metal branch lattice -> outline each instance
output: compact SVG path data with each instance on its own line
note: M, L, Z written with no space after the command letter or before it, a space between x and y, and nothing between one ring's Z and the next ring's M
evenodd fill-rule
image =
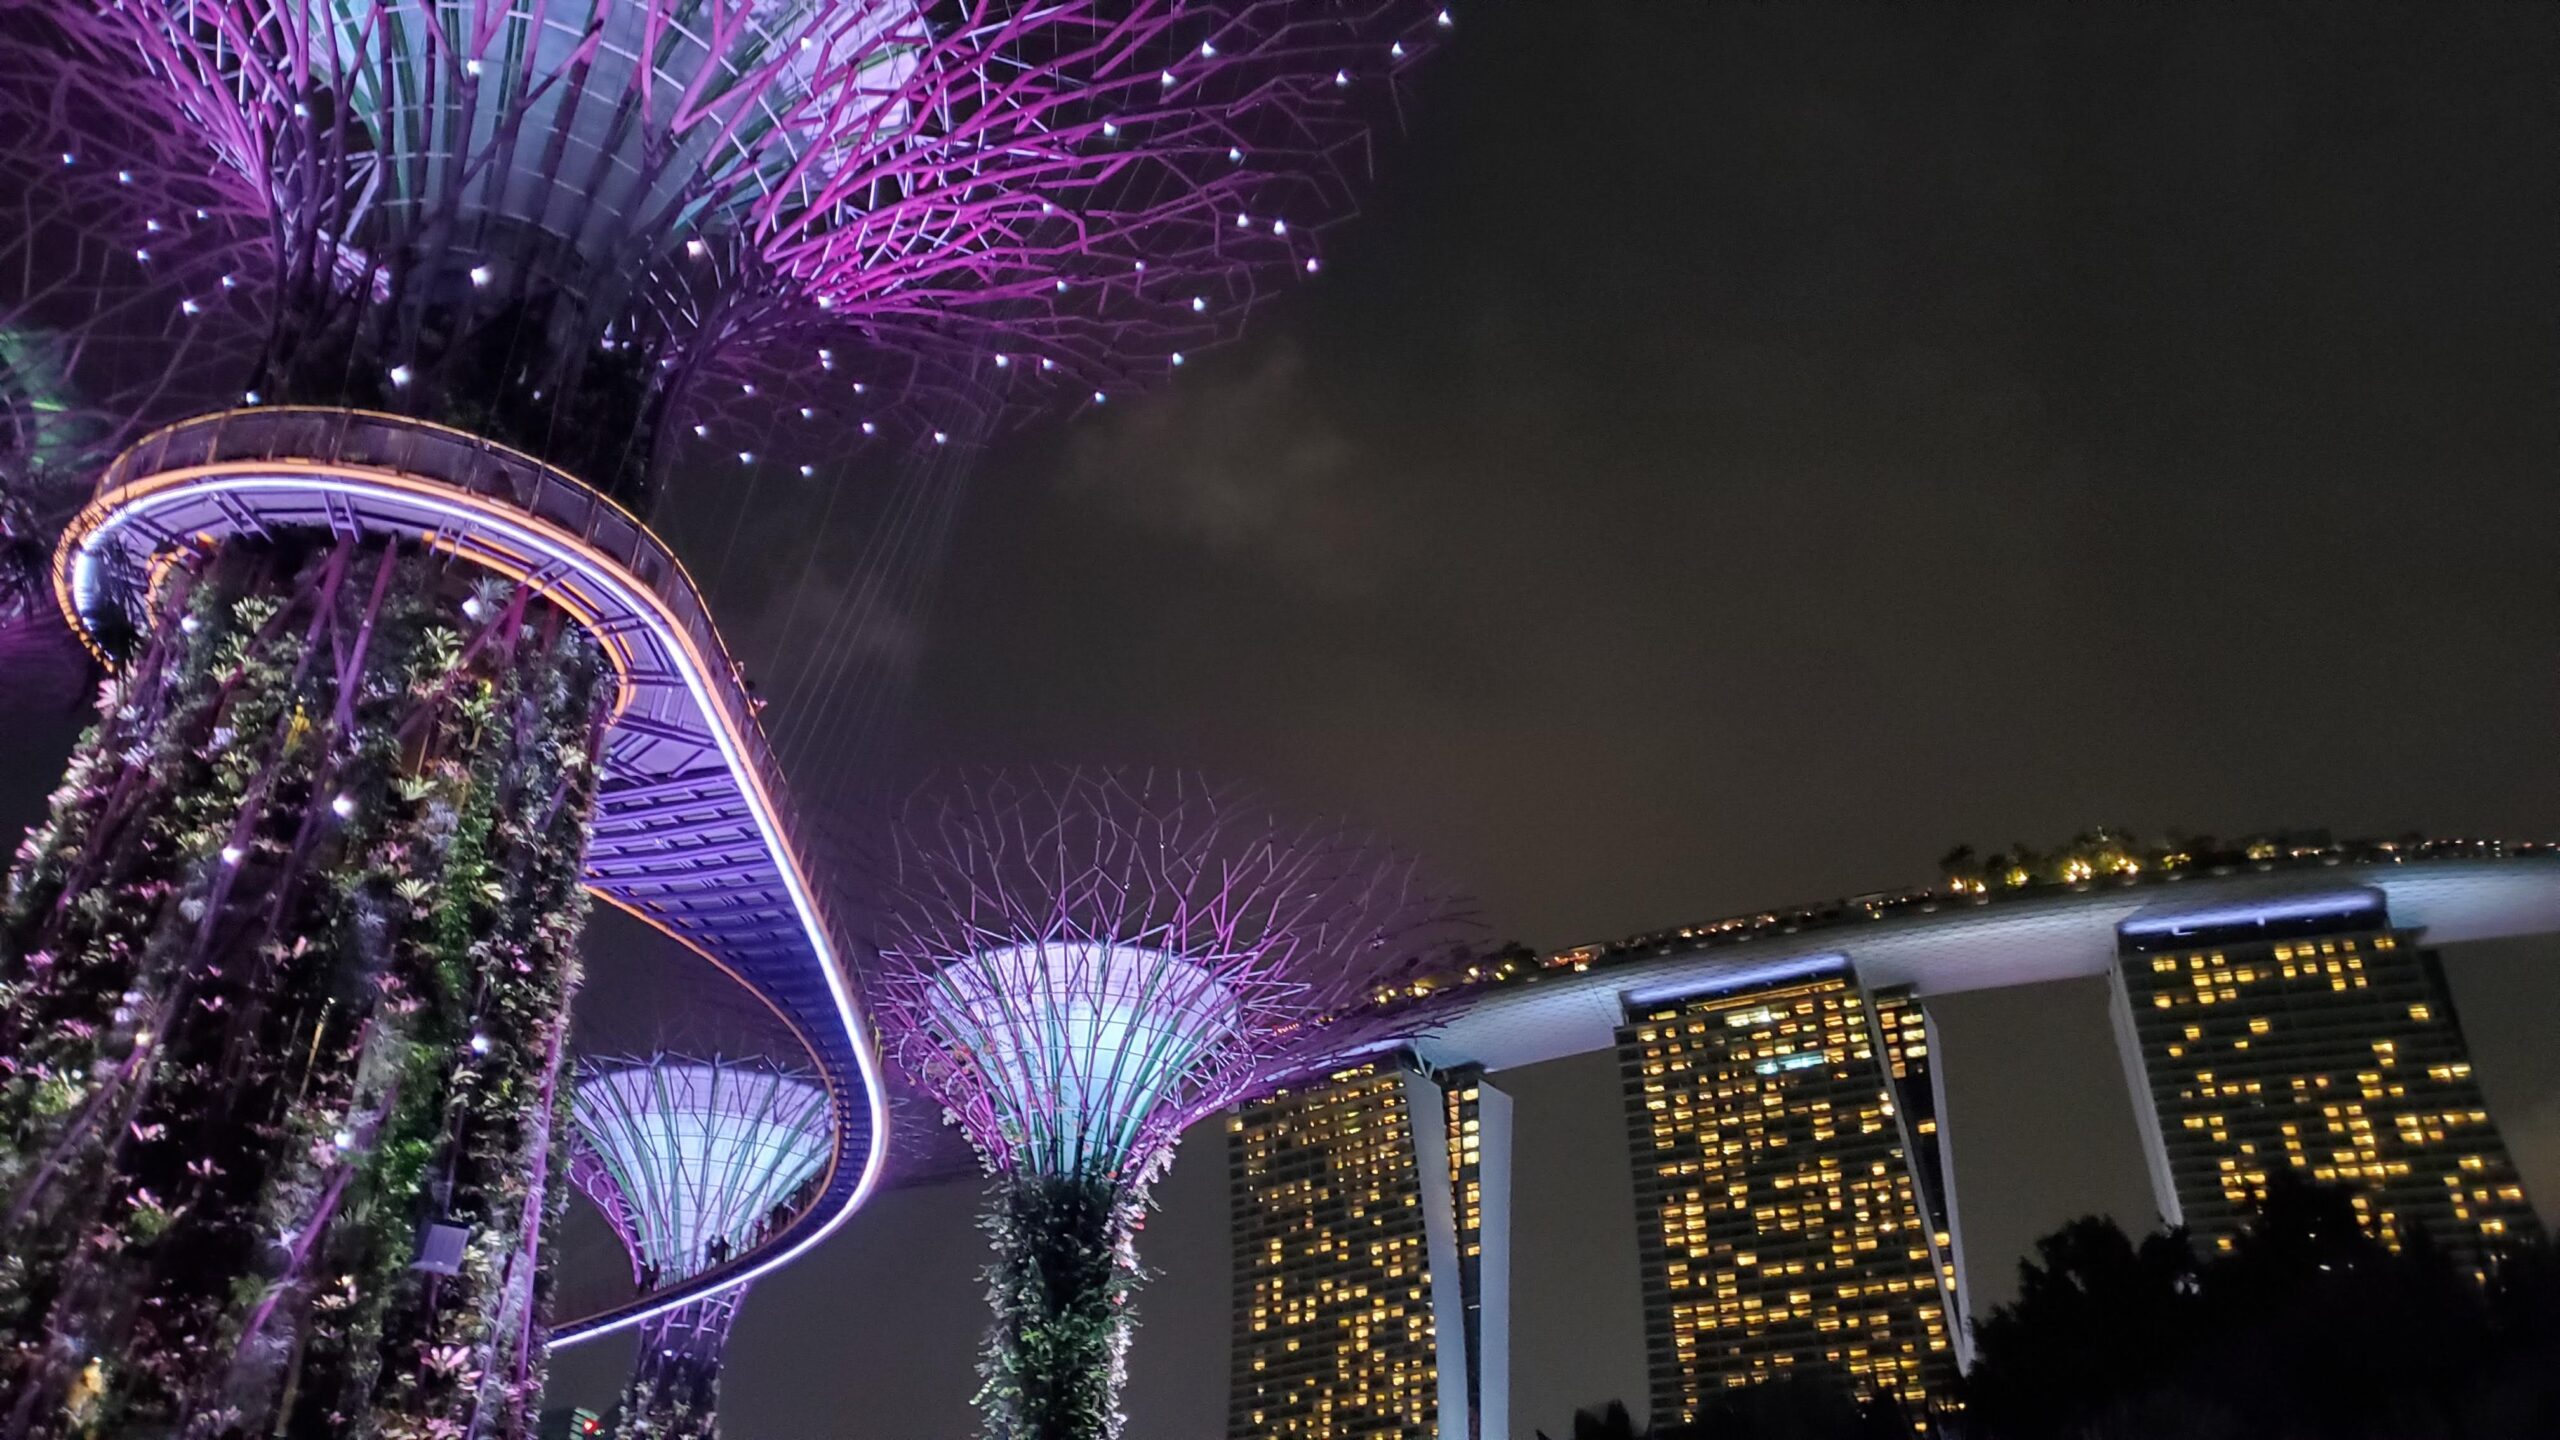
M1346 207L1348 174L1363 162L1370 96L1428 48L1449 17L1428 0L584 0L528 8L509 0L101 0L104 33L144 57L179 114L271 215L293 344L352 371L340 379L363 392L436 390L421 348L499 322L547 331L547 368L524 387L571 393L597 368L636 372L658 401L717 407L798 374L824 349L875 392L902 391L1000 409L1101 400L1232 331L1268 285L1318 269L1314 232ZM361 340L316 341L333 327L364 330Z
M229 387L248 369L265 324L246 299L262 269L264 227L222 186L189 179L205 170L198 143L148 97L146 81L99 72L78 88L65 86L59 37L13 24L0 27L0 169L0 626L39 628L45 640L69 643L41 573L55 535L107 459L151 426L239 398Z
M1140 1188L1190 1123L1292 1073L1409 1035L1432 1017L1410 1008L1386 1015L1378 1003L1434 963L1452 907L1420 886L1412 863L1340 824L1289 828L1267 810L1188 777L1084 770L978 779L912 803L900 831L880 953L879 1012L897 1053L999 1171L1097 1177Z
M662 1056L653 1059L589 1062L573 1093L573 1111L580 1143L570 1178L603 1211L627 1246L636 1278L652 1267L666 1280L681 1279L716 1263L715 1251L743 1250L825 1163L833 1123L826 1091L812 1080L763 1062Z
M637 1283L649 1290L717 1266L788 1222L797 1196L811 1187L833 1144L830 1101L814 1079L764 1062L662 1055L652 1059L588 1062L572 1096L577 1138L569 1178L600 1207L626 1247ZM632 1381L624 1396L619 1434L685 1440L715 1435L720 1368L744 1284L707 1295L643 1323Z

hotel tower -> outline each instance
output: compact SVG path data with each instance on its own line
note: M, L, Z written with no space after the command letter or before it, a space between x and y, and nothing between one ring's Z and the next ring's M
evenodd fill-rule
M2347 1185L2365 1222L2395 1247L2414 1228L2476 1268L2502 1243L2538 1234L2534 1213L2475 1076L2438 956L2412 929L2394 926L2381 892L2362 890L2289 902L2130 920L2121 926L2112 1002L2160 1212L2210 1246L2228 1249L2274 1173L2288 1167L2310 1180Z
M1866 995L1845 963L1836 959L1789 967L1783 978L1699 993L1632 997L1617 1037L1635 1176L1653 1422L1691 1421L1720 1389L1827 1370L1862 1400L1889 1394L1917 1424L1946 1393L1955 1369L1949 1229L1934 1166L1925 1183L1912 1157L1938 1151L1925 1025L1905 994Z
M1229 1120L1235 1293L1229 1436L1242 1440L1507 1440L1510 1098L1473 1071L1438 1073L1382 1061L1332 1074L1244 1107Z

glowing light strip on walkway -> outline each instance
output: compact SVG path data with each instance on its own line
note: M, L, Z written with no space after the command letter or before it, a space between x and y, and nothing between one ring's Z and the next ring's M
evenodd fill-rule
M554 1331L550 1343L558 1348L616 1332L714 1293L754 1281L806 1253L841 1227L877 1188L885 1162L889 1129L886 1088L880 1062L791 849L784 841L769 798L730 721L708 690L699 653L656 596L618 563L564 532L554 538L551 523L493 504L463 504L452 498L467 494L444 484L386 477L369 481L323 474L280 476L270 473L193 475L167 481L140 480L97 500L75 521L64 542L79 576L73 588L88 591L103 543L127 522L155 508L201 497L274 493L302 496L329 494L396 503L458 522L469 532L490 531L568 568L619 600L644 621L671 658L695 706L711 723L708 728L789 893L814 958L821 968L866 1088L871 1129L863 1172L843 1206L806 1236L741 1271L709 1272L654 1298L650 1304L599 1322L569 1325Z
M1698 999L1732 991L1836 973L1848 968L1848 956L1835 951L1740 967L1719 968L1711 972L1626 992L1624 1004L1640 1010Z
M2131 937L2180 936L2200 930L2246 925L2263 926L2290 921L2350 916L2370 912L2378 916L2386 910L2383 894L2370 888L2351 891L2289 896L2263 900L2230 901L2202 908L2179 909L2168 905L2146 906L2118 926L2121 934Z

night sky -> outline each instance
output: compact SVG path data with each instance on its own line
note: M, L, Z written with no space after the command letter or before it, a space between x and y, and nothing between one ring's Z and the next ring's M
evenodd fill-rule
M959 761L1111 761L1202 766L1302 809L1360 815L1478 897L1490 933L1549 947L1763 906L1925 881L1950 844L2053 843L2086 826L2559 837L2560 606L2548 557L2560 522L2560 7L2443 5L1761 6L1698 0L1477 0L1381 142L1366 214L1333 239L1323 281L1276 297L1243 344L1194 362L1165 394L1005 437L968 484L931 601L901 631L914 671L896 774ZM980 1304L972 1192L949 1186L895 1192L748 1302L725 1407L733 1440L965 1436ZM2097 984L1962 998L1943 1009L1976 1298L1996 1298L2028 1237L2086 1209L2152 1220ZM1522 1075L1515 1420L1556 1430L1576 1403L1643 1398L1631 1210L1612 1062L1585 1056ZM1224 1138L1204 1129L1162 1191L1130 1402L1132 1440L1212 1440L1224 1432ZM2544 1053L2560 955L2517 946L2455 967L2482 1074L2547 1216L2560 1204L2560 1058ZM759 674L784 674L772 565L727 566L711 597ZM744 512L746 552L805 553L815 496L797 493ZM622 1361L602 1346L560 1360L563 1389L606 1394ZM49 772L64 740L37 736L6 764Z

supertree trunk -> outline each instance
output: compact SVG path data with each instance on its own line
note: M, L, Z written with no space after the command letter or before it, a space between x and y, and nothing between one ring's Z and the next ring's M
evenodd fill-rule
M718 1379L725 1346L743 1291L742 1286L672 1310L643 1324L633 1380L621 1403L615 1440L713 1440L719 1433L717 1421Z
M646 1293L714 1270L788 1221L798 1206L793 1196L816 1183L829 1137L830 1107L825 1091L808 1076L761 1061L662 1054L646 1060L589 1060L577 1085L574 1112L580 1139L572 1164L572 1183L595 1203L627 1247L635 1281ZM717 1435L718 1388L725 1345L747 1287L736 1283L643 1320L634 1372L619 1404L614 1440L706 1440Z
M558 1070L584 902L579 880L609 684L594 644L550 607L437 555L373 540L291 535L196 556L161 579L147 633L103 697L48 816L22 847L0 915L0 1328L0 1434L8 1437L269 1435L422 1437L514 1433L538 1383L540 1232L557 1212Z
M990 1440L1105 1440L1120 1433L1123 1418L1117 1406L1134 1319L1131 1303L1142 1274L1136 1266L1133 1239L1144 1202L1107 1177L1089 1174L1057 1177L1015 1172L997 1178L986 1225L997 1255L987 1272L989 1302L995 1313L981 1370L981 1400Z

